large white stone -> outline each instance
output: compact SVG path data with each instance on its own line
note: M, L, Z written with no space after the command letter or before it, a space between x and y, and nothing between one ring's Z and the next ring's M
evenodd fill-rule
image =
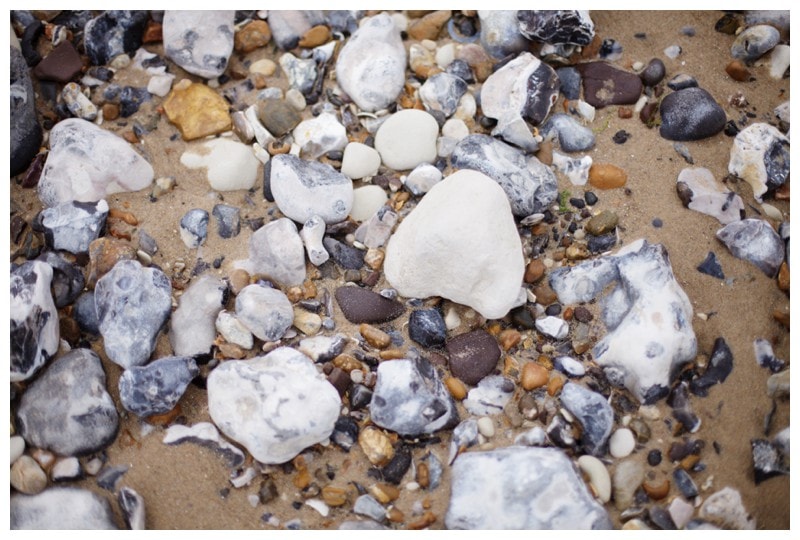
M173 61L188 72L209 79L223 75L234 46L234 10L204 10L200 11L180 10L168 10L164 13L163 24L163 44L166 55Z
M85 120L73 118L60 121L50 132L50 150L38 185L39 197L45 206L54 206L68 201L93 202L106 198L110 194L127 191L138 191L151 185L154 175L153 167L141 156L124 139Z
M399 30L389 15L384 13L364 20L359 28L340 50L336 65L337 81L342 88L363 111L374 111L386 108L397 98L405 82L406 53Z
M256 181L258 169L260 163L254 155L251 147L236 141L224 138L216 138L202 143L198 146L197 151L188 150L183 153L180 160L183 165L190 168L206 168L208 181L212 188L218 191L228 191L252 188Z
M508 200L503 190L495 181L476 171L464 170L455 173L434 186L422 199L414 210L404 219L388 243L384 269L386 278L402 296L424 298L431 296L440 296L471 307L487 318L493 319L503 317L517 304L524 271L524 264L521 245Z
M414 109L405 109L394 114L382 123L375 136L375 149L380 153L383 164L390 168L397 170L409 170L422 163L433 163L437 156L436 143L439 127L434 117L427 112Z
M224 362L210 373L207 383L210 417L224 434L246 447L256 460L270 464L283 463L293 458L309 446L325 441L333 431L341 403L339 393L318 371L310 359L294 349L281 347L264 356L248 360Z
M57 311L51 292L51 284L53 276L53 269L49 264L39 261L28 261L11 272L10 279L10 382L24 381L30 378L48 362L58 351L60 334Z

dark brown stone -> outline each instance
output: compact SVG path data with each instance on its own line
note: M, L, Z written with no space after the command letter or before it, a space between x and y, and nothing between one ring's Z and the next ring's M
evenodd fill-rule
M349 374L339 368L334 367L328 376L328 380L337 390L340 396L343 396L349 387L351 382Z
M65 40L54 49L39 63L33 71L34 75L40 80L53 81L63 83L69 82L74 76L81 72L83 63L79 54L70 41Z
M578 321L583 323L587 323L593 320L593 316L589 309L583 306L577 306L574 310L574 318Z
M659 58L653 58L639 75L643 83L647 86L652 87L658 84L664 78L666 71L664 63Z
M468 384L475 385L482 379L493 371L496 367L501 354L501 350L495 338L483 329L479 329L468 333L460 335L448 341L446 345L446 349L449 355L449 363L452 374Z
M346 319L353 323L383 323L399 317L404 311L403 305L398 301L386 298L372 291L354 286L344 286L338 288L335 293L336 300Z
M534 259L527 265L524 276L524 281L527 283L535 283L541 279L545 272L545 267L541 259Z
M585 100L594 107L601 108L610 105L621 105L634 104L639 98L643 89L642 81L636 74L621 70L603 62L589 62L577 66L582 76Z
M285 135L300 123L301 118L297 111L283 100L277 99L266 99L260 101L258 108L258 114L259 118L269 132L278 137Z
M740 60L734 59L725 68L726 73L733 79L740 82L745 82L750 80L752 75L744 63Z

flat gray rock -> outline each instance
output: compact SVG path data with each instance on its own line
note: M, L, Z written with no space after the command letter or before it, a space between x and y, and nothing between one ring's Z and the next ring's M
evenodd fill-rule
M217 77L224 73L234 45L234 10L205 10L201 11L179 10L167 10L164 14L162 26L164 51L169 58L182 68L190 73L209 79Z
M181 356L172 356L158 359L145 366L134 366L124 371L119 380L120 401L125 409L141 417L145 417L166 413L173 409L181 398L189 384L199 373L195 360L189 357Z
M88 490L71 487L53 487L37 495L32 496L17 494L12 495L10 499L10 529L15 530L114 530L118 529L115 523L113 513L107 500Z

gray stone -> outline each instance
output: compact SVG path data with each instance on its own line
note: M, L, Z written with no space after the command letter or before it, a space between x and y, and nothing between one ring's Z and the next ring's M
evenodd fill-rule
M586 453L596 456L602 456L606 453L607 442L614 424L614 413L606 398L575 383L567 382L560 393L561 404L581 423L582 431L580 441Z
M323 241L323 245L326 250L338 265L344 269L359 270L363 265L365 252L354 247L346 244L330 237L326 237Z
M164 51L169 58L182 68L190 73L209 79L223 75L234 46L234 10L205 10L201 11L179 10L166 10L162 25Z
M485 452L472 452L463 454L457 458L452 468L452 491L444 525L449 529L611 529L612 523L605 510L591 495L569 458L560 450L552 448L532 448L513 447Z
M87 291L79 296L73 305L73 317L79 325L82 331L96 336L100 334L99 324L94 296L94 291Z
M54 487L34 496L15 494L10 497L10 528L16 530L48 529L57 530L114 530L118 528L115 523L113 513L107 500L88 490L71 487Z
M272 159L270 166L270 189L276 203L283 214L297 222L304 223L315 216L319 216L328 224L340 222L349 215L353 202L353 189L351 180L328 165L320 162L303 160L290 154L281 154Z
M56 252L49 251L40 255L37 259L50 265L53 270L53 276L51 284L54 303L57 308L62 308L73 303L83 290L85 283L83 269L79 266L66 260L65 258Z
M771 278L776 276L781 264L785 258L785 244L766 220L752 218L730 223L716 232L716 236L728 249L735 257L746 260L754 264L765 274Z
M141 417L167 413L173 409L181 398L189 384L200 373L193 358L182 356L163 357L145 366L134 366L124 371L119 380L120 401L125 409Z
M240 208L224 204L216 204L212 210L212 214L217 221L217 229L219 236L226 239L238 236L240 229Z
M302 284L306 276L305 258L303 244L294 222L288 218L280 218L265 225L257 230L251 237L249 243L249 259L236 263L251 274L265 276L283 286L292 286Z
M265 341L275 341L280 339L286 331L291 327L294 317L292 305L284 293L279 290L256 284L252 284L241 290L236 299L236 315L239 321L243 324L258 338Z
M180 236L186 246L191 249L197 248L204 243L207 237L207 230L209 219L209 215L207 211L200 209L191 209L180 219Z
M722 131L727 120L725 111L705 89L691 87L668 94L661 102L660 107L661 121L660 134L663 138L674 141L693 141L708 138Z
M761 24L746 29L738 35L731 46L731 56L737 59L743 60L747 62L751 62L756 60L775 47L780 41L780 31L771 25Z
M558 138L560 148L566 152L588 151L595 146L595 136L591 129L580 124L576 119L569 115L562 113L557 113L551 117L543 126L541 132L545 138L554 137Z
M323 239L326 228L324 220L319 216L315 215L308 219L304 224L299 234L305 246L309 261L316 266L320 266L330 258L330 255L323 244Z
M582 82L580 72L574 67L569 66L557 69L556 73L559 79L560 87L561 92L567 100L576 100L580 99L581 93L581 86Z
M479 10L478 14L480 22L480 42L485 51L495 58L500 59L512 54L521 52L527 48L529 43L521 33L517 21L517 10Z
M590 44L595 34L595 27L587 10L519 10L517 14L520 32L528 39L551 44L568 44L584 46Z
M30 446L47 449L63 456L80 456L101 450L113 442L118 430L118 416L113 400L106 390L106 379L99 357L89 349L74 349L49 367L23 394L17 413L17 424L19 432Z
M44 229L46 244L54 249L68 251L74 254L87 253L91 242L99 237L105 225L109 208L107 202L101 199L100 201L84 203L73 201L66 202L51 208L47 208L42 211L42 225Z
M362 243L368 248L378 248L384 246L389 239L395 224L397 223L398 215L390 206L385 205L380 208L369 218L362 223L355 232L356 239Z
M467 83L459 77L445 72L441 72L431 76L425 82L419 89L419 95L427 111L441 111L446 117L450 117L455 113L460 99L467 91Z
M178 307L171 316L169 338L174 354L181 356L188 356L208 354L216 337L215 324L217 316L222 309L227 298L227 285L220 279L207 274L194 280L181 296L178 302Z
M335 114L324 112L317 116L302 122L294 128L293 133L294 142L300 146L300 154L303 159L314 160L333 151L339 151L344 150L348 143L346 129L338 120Z
M28 67L22 54L16 47L10 46L10 87L9 91L11 108L10 109L10 174L14 176L24 171L39 151L39 147L42 139L42 131L37 119L36 113L35 96Z
M86 53L93 65L101 66L107 64L116 57L122 54L132 55L141 45L144 32L149 12L144 10L135 11L131 10L110 10L104 12L99 16L88 21L85 25L83 35L83 41Z
M386 519L386 509L375 499L371 495L365 494L357 498L353 506L353 512L363 516L368 517L377 522L382 521Z
M355 286L342 286L337 289L334 294L337 302L345 318L352 323L382 323L398 318L404 311L403 305L396 300L385 297L372 291Z

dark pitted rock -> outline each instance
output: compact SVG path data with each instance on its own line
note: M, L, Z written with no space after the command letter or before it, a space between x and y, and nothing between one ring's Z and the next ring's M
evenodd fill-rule
M568 66L557 69L556 71L560 84L560 91L567 100L580 100L582 79L579 71L574 67Z
M427 348L438 347L444 345L447 333L447 327L440 311L434 308L422 309L413 311L410 316L408 329L409 337L414 341Z
M359 270L364 264L364 260L365 252L361 250L330 237L323 238L323 244L328 253L332 256L335 262L341 267L345 269Z
M102 65L107 64L118 55L125 53L131 55L141 46L145 27L149 16L149 11L115 10L110 10L87 22L84 31L84 44L88 57L93 65Z
M514 215L520 217L543 212L554 202L557 196L557 179L551 169L542 163L534 156L526 156L524 152L489 136L480 134L472 134L460 141L455 148L451 156L451 162L454 168L478 170L500 184L508 198Z
M240 208L224 204L216 204L212 210L212 214L217 220L217 228L219 236L226 239L238 236L240 232Z
M377 372L377 379L372 400L369 407L372 420L376 425L394 431L398 434L416 436L454 427L459 422L459 415L452 397L440 379L439 375L427 359L420 358L415 360L403 359L380 363Z
M10 50L10 97L11 101L10 116L11 129L10 134L10 172L12 176L22 173L39 151L39 146L42 140L42 131L36 116L35 97L28 67L20 51L11 45Z
M81 268L69 262L60 255L55 252L45 252L37 259L48 264L53 268L53 276L51 285L53 294L53 299L57 308L62 308L72 303L80 295L83 290L85 283L83 272Z
M690 382L689 389L696 395L703 397L708 396L708 388L718 383L724 382L733 369L733 355L724 338L720 337L715 340L710 360L703 374Z
M118 430L118 416L113 400L106 390L106 378L99 357L90 349L75 349L52 364L23 394L17 413L17 424L20 434L30 446L47 449L63 456L80 456L101 450L113 442Z
M698 87L698 83L696 79L690 75L686 74L678 74L668 81L667 86L671 89L675 91L682 90L688 88L693 88Z
M245 458L244 452L237 447L221 437L216 427L209 422L201 422L191 426L187 426L179 424L174 424L167 429L163 440L163 444L174 445L190 442L212 449L223 457L226 461L228 466L233 469L241 467L244 464Z
M731 57L748 62L753 62L775 47L780 41L780 31L774 27L769 25L762 24L748 28L740 33L736 38L731 46Z
M642 81L636 74L621 70L605 62L590 62L577 65L577 67L582 77L584 92L584 99L591 105L597 108L602 108L609 105L621 105L634 104L639 98L643 89Z
M714 252L709 250L707 257L697 266L697 270L707 275L724 280L725 278L722 268Z
M178 10L167 10L164 15L162 26L164 52L169 58L182 68L191 73L209 79L218 77L224 73L234 45L234 10L204 10L200 11Z
M531 40L552 44L570 44L584 46L590 44L595 34L595 26L589 15L589 11L579 10L518 10L517 16L521 33L526 37Z
M136 261L124 260L117 263L112 270L99 279L95 287L95 299L100 331L103 337L104 349L110 359L124 368L128 368L146 363L154 349L157 336L170 314L172 305L170 280L164 273L155 268L144 268Z
M558 113L551 116L542 128L541 133L545 137L557 136L560 148L566 152L571 152L586 151L594 147L595 143L595 137L593 131L589 128L582 125L572 116L562 113Z
M124 371L119 381L120 401L125 409L141 417L163 414L173 409L178 403L192 379L198 375L199 371L194 359L190 357L175 356L158 359L145 366L134 366Z
M456 111L460 99L466 92L468 87L466 82L459 77L445 72L430 76L419 89L419 95L427 111L441 111L446 117L450 117Z
M661 122L660 134L663 138L674 141L693 141L710 137L722 131L727 120L725 112L707 91L701 88L687 88L667 95L660 104Z
M39 80L52 81L63 83L69 82L82 70L83 63L79 54L69 40L65 40L50 52L36 67L32 72Z
M35 495L13 494L10 498L10 529L15 530L47 529L56 530L117 530L113 512L107 500L91 491L73 487L53 487Z
M400 316L404 311L403 305L396 300L390 299L372 291L353 286L341 286L334 293L335 298L346 319L352 323L381 323L390 321Z
M788 181L790 169L790 150L789 139L774 127L762 122L749 125L737 134L730 152L730 158L728 166L728 172L742 178L751 185L756 200L761 202L764 196L773 192Z
M595 456L601 456L605 454L607 442L614 424L614 413L606 398L599 394L572 382L567 382L562 389L560 396L561 404L581 423L582 431L580 440L584 450L588 453Z
M496 368L501 352L500 348L495 338L484 330L480 329L457 336L446 343L446 349L449 355L449 366L453 375L470 385L476 385Z
M652 87L662 81L666 73L666 68L662 60L657 58L653 58L639 75L645 86Z
M73 305L73 317L82 331L96 336L100 335L99 324L93 291L87 291L79 296Z
M100 201L84 203L73 201L67 202L51 208L47 208L42 211L42 225L44 229L46 244L53 249L68 251L74 254L87 253L89 249L89 244L99 237L105 225L109 208L107 202L101 199Z
M200 209L191 209L180 219L180 236L186 246L191 249L196 248L203 244L207 237L207 230L209 219L209 215L207 211Z
M453 464L451 495L444 525L449 529L610 529L612 524L607 512L592 496L571 461L563 451L553 448L532 448L513 447L483 452L470 452L460 455Z
M779 235L772 228L767 221L753 218L749 218L739 221L734 221L716 232L716 236L729 250L735 257L746 260L754 264L769 277L775 277L785 257L785 246Z
M58 316L53 300L50 287L53 276L52 266L40 261L28 261L18 267L12 269L10 279L10 301L9 310L11 322L10 337L10 382L29 380L58 351L60 334Z
M171 314L169 338L174 354L182 356L204 355L209 353L217 334L215 322L219 313L227 301L228 294L226 282L210 274L205 274L191 282L178 301L178 308Z
M236 298L236 315L240 322L258 338L265 341L278 341L291 326L294 319L294 313L291 303L282 291L257 284L251 284L242 289Z

